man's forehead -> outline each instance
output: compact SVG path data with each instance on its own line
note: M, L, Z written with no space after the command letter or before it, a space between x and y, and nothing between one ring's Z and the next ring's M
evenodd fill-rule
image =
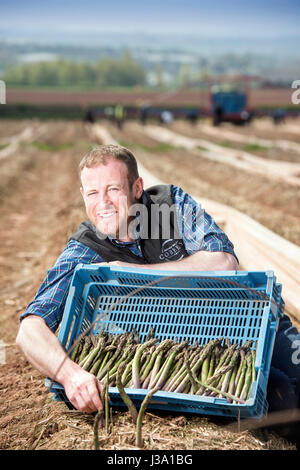
M90 168L84 167L81 173L81 180L84 185L89 183L96 184L106 185L115 183L123 184L127 182L127 169L126 165L122 162L115 160L111 160L106 164L99 164Z

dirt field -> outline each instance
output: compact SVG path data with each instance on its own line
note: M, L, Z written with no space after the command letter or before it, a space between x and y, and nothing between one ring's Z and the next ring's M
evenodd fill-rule
M191 126L187 121L177 120L170 126L171 130L192 138L208 140L226 148L239 149L260 157L265 159L295 162L300 164L300 121L299 124L299 133L287 131L288 126L279 125L278 129L273 126L271 120L269 119L255 119L251 125L244 127L224 123L219 127L213 127L209 124L209 120L198 122L196 126ZM275 143L279 140L283 140L292 143L291 148L286 148L282 149L280 145ZM293 150L293 143L299 144L299 151ZM266 130L260 128L259 125L261 120L267 128ZM230 137L231 134L237 136L237 141ZM256 137L257 141L255 139L251 140L251 137ZM206 132L209 128L210 132ZM268 144L264 143L265 140Z
M185 106L194 105L197 103L201 106L207 107L209 103L209 93L204 91L184 90L165 92L139 91L139 90L127 92L122 91L92 92L72 92L67 90L52 91L17 89L11 88L7 90L7 103L56 104L66 104L87 106L87 105L120 103L126 105L137 105L142 100L146 100L150 102L154 105L171 106ZM255 108L258 106L282 106L291 105L291 89L287 88L271 88L269 89L262 89L252 90L249 96L249 108Z
M48 269L54 262L64 247L69 236L76 230L79 223L85 216L77 178L77 164L84 154L92 145L81 122L47 122L47 131L36 141L22 146L10 157L0 161L1 172L0 189L0 210L2 225L2 241L0 249L0 304L1 308L0 325L0 339L6 343L6 364L0 364L0 449L93 449L93 416L70 410L63 404L53 402L44 385L44 379L27 361L15 346L19 315L32 299ZM180 184L192 193L221 200L248 212L291 240L300 244L299 197L291 188L279 188L263 180L232 172L225 166L212 170L207 162L201 163L201 170L194 171L200 165L180 149L159 149L156 142L146 139L136 124L126 123L122 133L110 125L110 130L118 140L129 143L144 165L162 178L171 176L174 184ZM240 433L230 431L225 427L230 424L229 420L196 416L184 416L174 413L148 412L143 427L146 449L294 449L294 446L270 431L244 431ZM100 449L135 449L135 432L128 413L119 411L113 413L113 429L107 437L104 428L99 431ZM29 123L1 121L0 137L13 135ZM219 191L213 188L218 181ZM253 193L248 190L252 185Z

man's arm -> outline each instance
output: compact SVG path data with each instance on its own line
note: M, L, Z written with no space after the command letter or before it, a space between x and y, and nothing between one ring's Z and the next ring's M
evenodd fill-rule
M16 343L23 352L31 364L42 374L60 383L64 386L67 397L76 409L86 412L92 412L103 408L99 395L103 387L96 377L81 368L68 357L54 333L49 328L43 319L34 315L30 315L22 320L16 340Z
M219 270L223 271L230 270L238 270L238 264L236 259L232 254L224 252L217 252L199 251L180 260L154 264L144 264L146 265L127 263L116 261L103 264L122 266L153 269L164 270L193 271L210 271Z
M61 321L72 275L77 264L81 263L88 264L95 261L102 261L101 257L97 255L87 247L72 239L61 254L52 268L48 270L47 274L34 299L27 307L26 311L20 316L21 322L17 338L17 344L22 350L29 361L40 373L62 384L70 401L78 410L90 412L101 408L101 403L99 397L99 391L102 386L95 377L82 369L67 356L54 333L57 329Z

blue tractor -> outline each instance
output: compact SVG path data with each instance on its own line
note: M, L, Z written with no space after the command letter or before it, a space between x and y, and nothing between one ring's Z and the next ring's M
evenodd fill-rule
M212 86L210 92L210 99L211 113L213 117L213 123L215 126L219 125L223 122L228 122L241 125L250 122L251 114L248 109L248 94L247 90L240 86L235 86L228 84L214 85Z

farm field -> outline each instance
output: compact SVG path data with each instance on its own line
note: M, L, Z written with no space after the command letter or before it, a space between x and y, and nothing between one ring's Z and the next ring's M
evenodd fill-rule
M273 124L271 118L261 118L254 120L252 124L248 126L235 126L228 123L224 123L218 127L211 126L208 120L198 122L196 126L191 126L188 122L181 120L175 121L170 128L174 131L192 138L206 139L226 148L237 149L251 153L265 159L272 160L286 161L300 163L300 119L294 119L291 124L281 124L278 130Z
M0 213L2 224L2 241L0 251L0 301L1 309L0 324L1 338L6 344L6 364L0 365L0 449L93 449L93 416L70 410L63 404L53 402L44 385L44 379L28 362L16 347L15 342L20 314L32 299L45 276L47 269L53 264L65 245L67 240L86 216L79 189L77 166L83 155L93 146L102 143L92 139L87 127L81 121L0 121ZM119 143L132 149L143 166L164 181L181 186L195 196L209 198L229 205L245 213L288 240L300 246L299 188L237 169L223 163L210 161L180 147L164 144L146 135L144 127L136 122L126 122L122 130L117 129L111 122L101 122ZM220 449L241 450L294 449L295 447L269 430L247 430L237 433L226 427L231 423L225 419L151 411L145 415L143 430L146 449ZM99 430L99 442L102 449L135 449L135 431L127 411L115 411L113 415L113 431L107 436L104 429ZM191 137L203 137L219 144L221 138L202 133L200 123L196 128L184 122L173 122L172 130ZM21 133L28 127L33 128L30 139L21 140L11 152L5 153L11 144L9 138ZM223 127L242 135L248 132L259 137L255 124L246 129ZM280 138L296 142L295 132L287 131L282 124ZM300 162L297 152L287 151L282 160ZM270 129L263 138L277 138L277 130ZM263 150L257 148L257 155L267 159Z
M173 106L195 105L195 103L201 103L201 106L208 106L209 102L209 93L195 90L182 89L169 92L163 91L146 91L137 89L136 91L71 91L67 89L58 89L38 90L22 88L9 88L7 91L7 102L12 104L16 103L47 104L51 104L92 105L100 103L105 104L120 103L124 105L136 105L142 100L146 100L154 105ZM251 90L249 98L249 104L250 108L255 108L259 106L286 106L291 104L291 89L287 88L266 88Z

